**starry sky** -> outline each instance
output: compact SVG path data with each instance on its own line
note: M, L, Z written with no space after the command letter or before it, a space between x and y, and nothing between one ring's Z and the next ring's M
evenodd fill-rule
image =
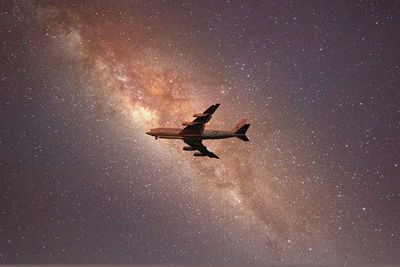
M259 264L400 264L400 1L30 1L0 1L0 263L144 263L209 264L234 263ZM205 146L220 156L220 160L194 157L192 152L182 151L183 142L178 140L156 140L143 132L147 129L160 126L175 127L193 119L191 114L202 112L214 103L222 103L207 128L231 129L242 117L252 124L247 134L251 142L234 139L204 141Z

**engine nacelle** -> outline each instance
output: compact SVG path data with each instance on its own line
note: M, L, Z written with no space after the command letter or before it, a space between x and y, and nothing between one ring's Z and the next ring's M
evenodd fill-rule
M194 116L192 117L205 117L210 115L206 113L197 113L192 115Z
M195 151L194 156L201 157L206 156L206 155L200 152L196 152Z
M184 145L183 150L188 151L192 151L196 150L196 149L190 146L185 146Z

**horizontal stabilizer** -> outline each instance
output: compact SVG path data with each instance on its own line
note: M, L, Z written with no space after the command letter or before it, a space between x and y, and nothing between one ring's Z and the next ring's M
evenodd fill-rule
M238 134L237 137L244 141L250 141L246 135L246 133L250 125L251 124L246 124L246 120L244 119L242 119L236 126L233 130L235 134Z
M236 136L239 138L244 141L250 141L246 135L242 135L240 136Z
M235 133L236 134L246 134L247 131L250 125L251 124L245 124L239 128Z

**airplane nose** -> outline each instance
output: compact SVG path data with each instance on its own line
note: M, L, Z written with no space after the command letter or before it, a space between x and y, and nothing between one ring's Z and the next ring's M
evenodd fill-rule
M151 130L146 130L148 131L145 131L146 134L151 135Z

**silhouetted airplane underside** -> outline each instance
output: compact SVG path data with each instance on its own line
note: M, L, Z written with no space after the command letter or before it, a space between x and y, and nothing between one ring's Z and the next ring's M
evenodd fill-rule
M219 159L219 157L207 149L207 147L202 144L202 140L209 139L221 139L235 137L239 138L244 141L249 141L246 135L246 132L251 124L246 124L246 119L242 119L232 130L205 130L205 124L211 119L212 115L221 104L214 104L202 113L199 113L192 115L197 118L190 122L184 122L183 125L187 127L182 129L176 128L156 128L146 131L146 134L153 136L157 139L159 138L170 139L181 139L189 146L184 146L182 150L191 151L199 151L194 153L194 156L206 156Z

